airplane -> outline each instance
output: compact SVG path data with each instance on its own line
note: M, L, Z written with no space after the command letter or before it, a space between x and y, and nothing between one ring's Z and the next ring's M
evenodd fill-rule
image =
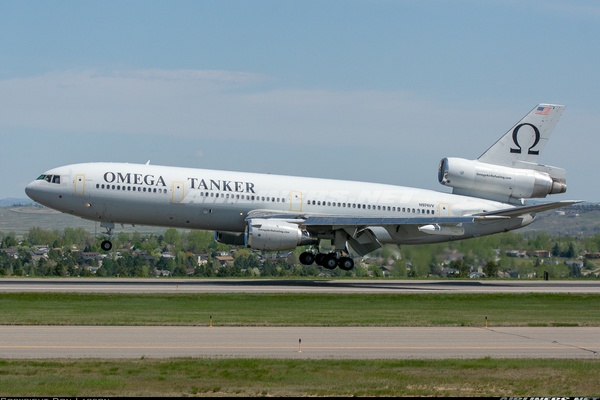
M476 160L449 157L441 160L438 170L439 183L453 189L450 193L377 183L155 165L105 162L72 164L48 170L25 187L26 194L36 202L53 209L100 223L106 231L101 247L105 252L112 249L111 238L115 224L146 225L214 231L215 241L265 251L276 251L308 246L298 257L303 265L317 264L329 269L350 270L355 266L350 250L362 257L387 244L425 244L465 239L509 231L529 225L539 212L578 203L570 200L526 205L525 200L566 192L566 171L560 168L539 164L538 160L565 106L555 104L540 104L533 109ZM331 241L333 252L320 252L320 242Z

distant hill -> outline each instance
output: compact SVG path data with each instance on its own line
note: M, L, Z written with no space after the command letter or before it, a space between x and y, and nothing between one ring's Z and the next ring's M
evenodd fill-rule
M35 203L30 199L26 198L3 198L5 199L0 199L0 207L12 206L17 205L30 205Z
M18 235L22 235L28 232L31 227L38 227L49 230L62 230L67 227L81 227L92 233L101 234L105 231L97 222L86 220L46 208L29 201L28 205L17 205L23 204L23 199L4 199L2 204L10 203L8 206L0 206L0 232L8 233L13 232ZM544 232L553 236L592 236L600 233L600 204L585 203L545 212L539 213L535 221L531 225L513 232L522 233ZM126 225L122 227L117 225L114 232L127 232L154 233L159 234L164 233L166 228L159 227L137 226Z
M82 228L93 234L103 234L106 230L100 227L99 223L56 211L33 203L26 206L6 206L0 207L0 232L7 233L14 233L19 236L21 236L28 232L30 228L37 227L48 230L57 230L61 231L68 227L75 228ZM166 228L154 227L125 225L123 228L118 224L115 228L115 233L124 232L133 232L163 234Z
M543 212L538 214L535 221L530 225L515 232L532 232L539 231L547 233L554 236L592 236L600 233L600 204L596 203L584 203L549 211Z

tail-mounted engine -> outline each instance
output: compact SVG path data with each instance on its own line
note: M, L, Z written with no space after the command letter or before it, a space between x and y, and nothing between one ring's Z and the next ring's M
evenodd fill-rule
M516 162L514 167L510 167L483 163L479 161L456 158L443 158L440 163L438 177L439 183L454 188L452 193L506 202L517 202L524 198L543 198L550 194L558 194L566 192L566 172L559 168L523 162Z
M246 238L246 245L251 248L261 250L268 250L272 251L292 249L298 246L317 244L319 239L310 236L308 232L299 228L297 224L278 219L268 219L252 218L247 221Z

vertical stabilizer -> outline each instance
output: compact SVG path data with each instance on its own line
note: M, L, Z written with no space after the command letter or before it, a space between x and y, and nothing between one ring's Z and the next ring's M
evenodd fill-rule
M539 156L543 150L554 128L564 109L564 105L544 104L540 104L533 109L512 128L499 140L478 158L478 161L490 164L512 167L526 163L537 164Z

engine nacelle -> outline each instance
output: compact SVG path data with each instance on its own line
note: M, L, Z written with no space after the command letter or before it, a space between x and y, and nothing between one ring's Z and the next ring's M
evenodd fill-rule
M527 168L515 168L484 163L474 160L469 160L457 158L443 158L440 163L438 175L438 179L441 184L454 188L453 193L505 201L509 199L534 198L543 198L550 194L557 194L566 192L566 182L564 177L564 171L557 168L533 165L531 169ZM552 176L547 172L533 168L537 168L551 171L563 172L556 174L561 176Z
M246 244L245 237L245 233L241 232L234 232L214 231L214 240L220 243L231 245L238 245L243 246Z
M300 229L298 225L281 219L267 219L253 218L247 221L246 240L246 245L253 249L274 251L281 250L292 249L298 246L314 244L317 244L318 239L310 236L309 232Z

